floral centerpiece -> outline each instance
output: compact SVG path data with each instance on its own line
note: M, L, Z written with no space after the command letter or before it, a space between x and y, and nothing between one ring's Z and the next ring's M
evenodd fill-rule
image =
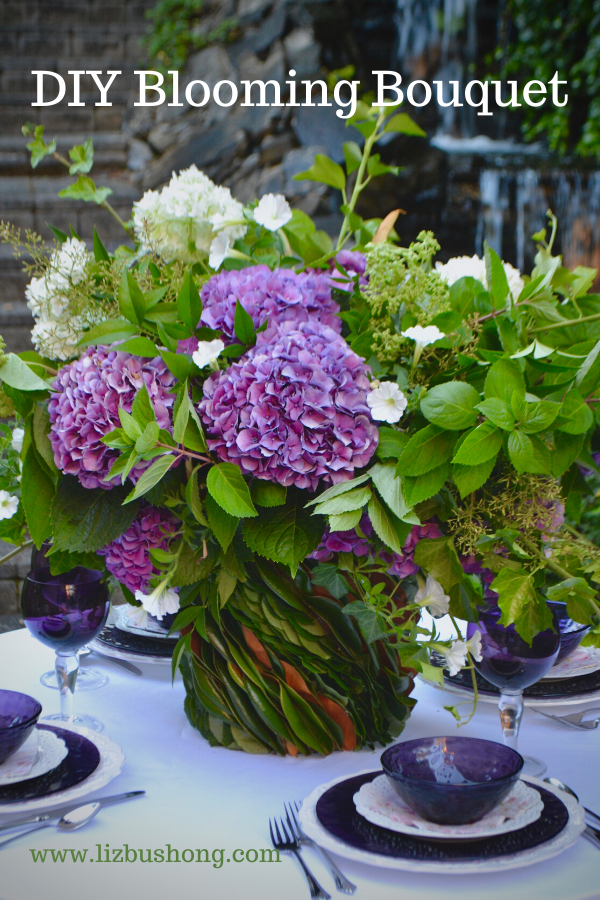
M36 320L32 335L36 351L0 355L1 412L16 417L16 429L1 432L0 536L18 544L52 542L47 558L55 574L79 565L102 569L121 586L135 618L174 616L172 631L181 633L172 661L184 674L187 718L211 743L254 752L305 754L386 743L401 732L414 701L409 697L415 673L443 681L428 654L441 652L452 675L479 657L479 639L440 641L434 618L445 615L476 622L480 605L492 598L527 640L553 623L545 599L566 599L571 616L593 626L588 640L600 642L600 614L594 586L600 578L600 554L584 533L594 526L596 408L600 397L600 297L589 292L596 273L562 266L543 231L534 273L523 276L486 247L485 256L432 263L440 247L428 231L407 248L398 247L394 226L399 210L365 222L355 210L359 195L373 177L394 172L372 150L385 133L423 134L405 114L360 103L351 122L362 138L344 145L345 167L321 155L301 178L317 180L341 191L343 222L337 244L281 196L268 195L245 207L193 166L135 204L131 222L121 222L131 241L109 253L95 231L92 253L78 236L53 229L55 248L2 224L2 237L31 254L27 299ZM119 219L108 200L109 192L92 181L93 144L72 148L69 162L44 141L42 127L25 126L34 165L51 153L78 177L62 194L95 202Z

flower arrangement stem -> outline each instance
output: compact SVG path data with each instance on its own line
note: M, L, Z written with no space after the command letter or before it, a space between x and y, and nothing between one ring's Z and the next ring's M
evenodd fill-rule
M110 214L123 228L130 237L134 237L133 228L128 225L119 215L108 201L104 200L99 205L110 213ZM61 154L55 151L51 154L56 160L65 166L70 170L71 163Z
M343 198L347 209L341 228L336 248L336 252L342 248L348 239L351 230L349 221L360 195L371 179L370 175L363 181L365 172L372 149L376 141L381 137L380 128L385 119L387 114L385 110L381 110L377 119L376 126L373 132L365 141L362 157L357 173L355 182L351 197L346 205L346 197Z
M0 566L7 562L14 557L19 554L22 550L32 546L34 542L30 539L17 547L4 556L0 558Z

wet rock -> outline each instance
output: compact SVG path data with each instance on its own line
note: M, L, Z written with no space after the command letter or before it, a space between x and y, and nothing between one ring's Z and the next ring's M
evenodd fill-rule
M284 46L289 68L296 71L296 79L300 79L315 75L320 71L320 47L316 42L312 28L305 27L295 29L284 39Z
M129 150L127 162L127 167L131 170L135 172L143 170L154 157L151 149L147 143L134 137L129 144Z
M325 148L323 152L340 163L343 159L343 142L350 140L355 140L357 133L346 127L345 121L336 116L337 104L330 106L298 107L294 122L294 129L299 142L302 146L309 146L317 144ZM314 89L313 94L313 102L319 102L321 98L320 91Z

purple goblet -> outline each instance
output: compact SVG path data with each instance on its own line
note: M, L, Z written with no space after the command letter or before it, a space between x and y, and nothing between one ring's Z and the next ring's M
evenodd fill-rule
M108 588L104 582L102 572L78 566L69 572L53 576L49 567L38 568L29 573L23 587L21 603L25 625L36 639L55 650L56 654L55 670L60 692L61 714L46 718L58 721L65 721L99 730L103 729L101 723L90 716L73 716L73 697L78 671L77 651L100 632L106 620L110 606Z
M555 663L559 649L560 637L556 616L553 611L553 627L537 634L529 644L520 636L513 625L505 626L500 624L501 610L496 606L480 612L479 623L468 623L467 638L471 638L478 630L481 635L481 661L474 661L475 667L485 679L500 689L499 711L505 745L517 750L517 739L524 708L523 690L541 679ZM532 757L523 756L525 763L523 774L540 775L547 769L544 763Z

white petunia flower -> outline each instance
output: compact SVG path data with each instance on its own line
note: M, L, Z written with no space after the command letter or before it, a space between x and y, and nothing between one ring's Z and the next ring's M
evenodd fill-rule
M199 341L197 350L192 355L193 362L200 368L216 363L218 357L223 350L225 345L221 339L216 339L211 341Z
M485 288L488 288L485 261L475 254L473 257L464 256L452 258L445 264L437 262L435 268L443 280L450 286L463 277L472 277L481 282ZM523 289L524 283L520 271L508 263L502 262L512 296L516 300Z
M435 617L447 615L449 607L449 597L445 594L441 585L430 575L428 575L425 584L418 589L414 599L417 604L422 607L427 607L431 615Z
M215 237L210 246L209 259L209 265L213 270L218 270L229 253L231 246L231 238L222 231Z
M398 422L407 406L407 399L396 383L390 382L381 382L376 389L372 390L367 396L367 403L371 410L371 415L374 420L392 423Z
M153 616L160 621L166 614L175 613L180 609L180 602L178 593L171 588L167 587L165 582L161 582L148 596L138 589L135 593L135 599L140 601L144 609L148 614Z
M292 211L287 201L283 195L279 194L275 195L271 193L263 196L254 211L254 217L255 221L266 229L274 232L281 228L291 220L292 216Z
M474 659L478 662L482 660L482 641L481 634L478 630L466 643L467 650L470 652Z
M458 640L453 642L450 648L441 649L441 652L445 658L447 667L449 671L450 676L456 675L466 665L467 649L467 645L463 640Z
M440 331L437 327L432 325L424 327L418 325L407 328L401 335L412 340L422 347L425 347L445 337L445 334Z
M12 430L12 436L11 445L13 450L20 454L22 450L23 445L24 433L24 429L17 427Z
M229 188L217 185L193 164L187 169L173 175L169 183L160 191L147 191L140 200L134 204L133 217L135 235L143 250L153 250L167 261L193 262L209 253L213 241L224 222L236 222L243 218L243 207L231 194ZM222 233L234 240L243 236L248 228L245 224L236 224L223 227Z
M0 490L0 520L12 518L16 513L19 503L18 497L11 495L7 490Z
M128 623L135 627L142 628L146 628L148 620L148 612L142 607L134 606L127 604L127 619Z

